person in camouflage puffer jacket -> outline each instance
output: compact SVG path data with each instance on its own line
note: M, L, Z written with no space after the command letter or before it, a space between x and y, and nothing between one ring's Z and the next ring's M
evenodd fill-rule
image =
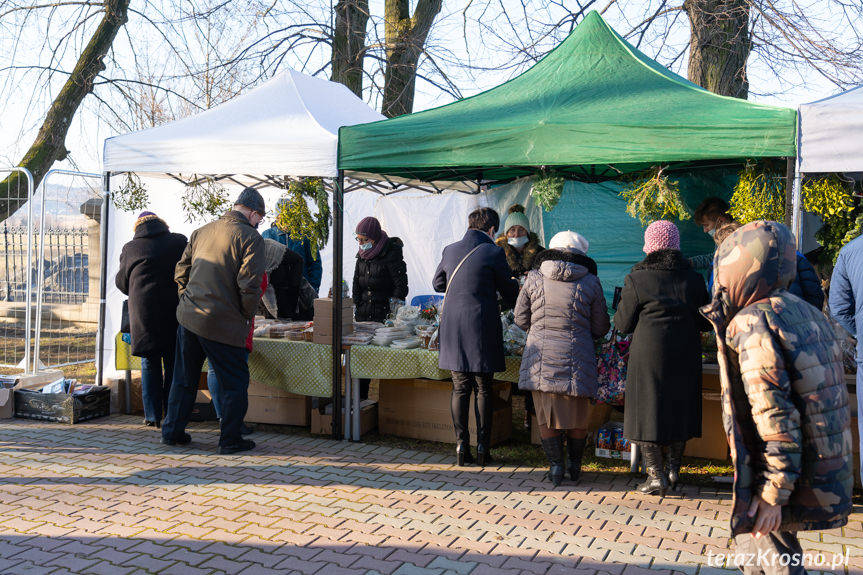
M829 529L845 525L852 505L851 445L850 416L838 336L821 312L785 290L796 274L796 258L793 238L787 228L780 223L759 221L742 226L721 244L714 259L715 281L712 302L701 310L716 328L722 388L723 418L730 445L735 473L731 531L736 537L739 552L802 553L796 531Z

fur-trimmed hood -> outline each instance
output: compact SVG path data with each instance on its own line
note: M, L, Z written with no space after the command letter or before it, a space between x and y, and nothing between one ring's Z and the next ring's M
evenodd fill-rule
M691 267L687 259L683 255L681 251L672 249L661 249L653 252L647 255L644 259L633 266L632 270L685 270Z
M507 262L513 274L517 276L522 275L534 268L535 259L544 249L535 233L529 232L528 238L530 239L520 254L514 247L508 244L508 238L504 235L499 236L495 241L496 245L504 249Z
M533 269L539 269L542 263L548 261L559 261L579 265L585 267L590 274L597 275L597 266L595 261L587 256L582 254L570 252L562 250L548 249L541 252L535 259Z

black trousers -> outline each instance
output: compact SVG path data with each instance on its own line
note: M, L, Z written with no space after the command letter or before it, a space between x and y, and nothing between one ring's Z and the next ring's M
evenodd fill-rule
M453 389L451 399L451 410L457 441L466 445L470 445L469 420L469 413L471 393L476 392L475 413L477 423L478 443L488 448L490 441L493 411L493 397L492 393L493 373L477 373L452 371Z
M208 360L214 371L219 384L221 423L220 446L236 445L242 441L241 428L248 406L248 395L249 375L246 348L231 346L201 337L179 325L178 330L174 376L169 396L166 417L162 425L162 434L164 439L177 439L184 433L193 409L204 360Z

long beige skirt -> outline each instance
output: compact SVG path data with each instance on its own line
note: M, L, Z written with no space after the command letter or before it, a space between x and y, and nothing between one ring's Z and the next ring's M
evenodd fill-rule
M533 399L538 423L552 429L587 429L589 413L589 397L577 397L546 392L532 391Z

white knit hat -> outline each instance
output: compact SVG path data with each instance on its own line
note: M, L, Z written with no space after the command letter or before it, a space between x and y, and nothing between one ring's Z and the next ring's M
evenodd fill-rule
M580 234L576 232L567 230L559 232L553 236L548 245L549 249L575 249L583 254L587 253L589 246L589 241Z

